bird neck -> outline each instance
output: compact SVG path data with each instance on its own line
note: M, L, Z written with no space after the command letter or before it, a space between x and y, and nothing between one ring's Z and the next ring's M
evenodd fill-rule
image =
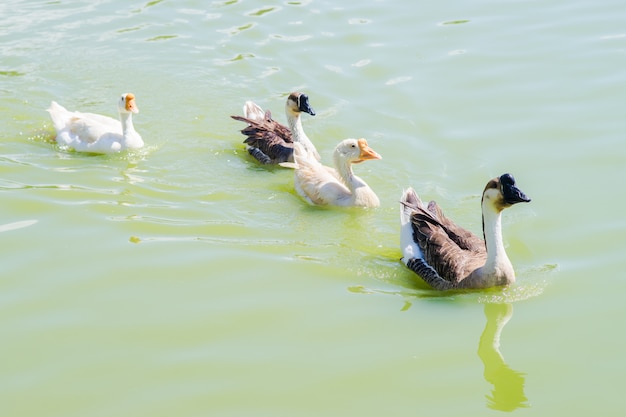
M488 201L483 201L482 214L483 212L483 231L487 253L487 260L483 268L483 273L497 278L506 280L509 283L515 280L513 269L504 247L502 233L502 211L495 208Z
M286 114L289 127L293 137L293 141L301 143L305 148L309 152L315 152L315 149L312 143L304 131L301 120L300 114L295 114L288 110L287 110Z
M350 193L351 205L366 207L378 207L380 204L378 197L364 180L353 173L352 167L353 163L345 158L336 150L333 156L335 168L339 177L341 182L347 187Z
M120 118L122 126L122 130L125 136L127 132L132 132L134 131L134 127L132 117L132 113L128 112L120 112Z
M352 166L354 164L342 157L339 152L335 152L333 156L335 167L342 181L347 187L353 195L356 195L370 192L370 188L361 178L354 174Z
M120 112L120 120L122 125L123 139L127 147L132 148L138 148L144 145L140 135L135 131L131 112Z
M341 156L341 155L337 150L333 155L334 164L339 176L344 183L350 190L352 192L354 192L357 184L355 184L359 179L354 174L352 168L352 163Z

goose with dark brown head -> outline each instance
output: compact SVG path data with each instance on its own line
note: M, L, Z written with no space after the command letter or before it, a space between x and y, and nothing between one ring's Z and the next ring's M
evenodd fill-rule
M320 157L315 147L307 136L302 126L301 117L302 112L315 116L315 112L311 106L307 95L300 92L293 92L288 96L285 106L285 110L288 127L272 119L271 111L264 111L256 104L248 100L243 106L244 116L231 116L234 120L243 121L249 125L240 132L248 137L243 141L248 145L248 151L255 159L264 164L277 164L287 162L293 162L293 143L298 142L302 144L306 151L311 153L319 161Z
M507 285L515 281L514 270L505 250L502 238L501 214L504 209L521 202L531 201L516 185L513 176L509 174L504 174L489 181L484 189L481 202L484 240L449 220L433 200L426 207L412 188L404 191L401 202L401 246L405 265L419 275L432 287L437 290L462 289L476 289Z

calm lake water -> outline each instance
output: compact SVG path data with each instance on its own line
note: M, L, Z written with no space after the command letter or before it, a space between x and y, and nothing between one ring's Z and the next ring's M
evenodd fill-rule
M369 0L344 5L336 1L48 1L4 0L0 5L0 168L2 261L0 265L0 411L3 416L89 417L120 416L486 416L509 411L528 416L619 416L626 412L622 391L626 372L624 318L625 157L626 11L622 0L397 2ZM519 281L508 289L444 295L430 290L399 261L399 199L404 187L413 186L424 199L436 199L450 217L480 234L480 195L487 180L510 171L533 202L513 207L504 213L504 239ZM239 130L244 126L228 116L240 113L244 100L253 99L284 122L285 95L294 90L306 91L317 116L303 115L304 128L327 162L337 142L347 137L364 137L383 158L354 168L380 196L381 208L369 210L308 207L294 191L292 171L258 166L247 154ZM108 156L86 155L60 149L48 140L54 133L46 109L52 99L70 108L115 116L118 94L134 92L140 112L133 120L148 146L138 153Z

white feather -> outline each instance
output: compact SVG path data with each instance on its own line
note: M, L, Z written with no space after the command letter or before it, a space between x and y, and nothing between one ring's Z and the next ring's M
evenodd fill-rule
M114 153L124 150L141 148L144 144L140 135L135 131L132 120L132 113L139 112L134 102L134 96L130 93L121 95L118 104L120 119L116 120L110 117L92 113L86 113L75 111L69 111L54 101L47 110L49 113L56 131L56 141L61 145L81 152L104 153Z
M406 204L413 195L417 197L413 189L409 187L408 191L404 189L400 207L400 221L401 225L400 236L400 243L403 256L402 261L406 264L412 258L423 258L423 253L421 249L415 241L413 235L413 229L411 220L411 216L413 209Z

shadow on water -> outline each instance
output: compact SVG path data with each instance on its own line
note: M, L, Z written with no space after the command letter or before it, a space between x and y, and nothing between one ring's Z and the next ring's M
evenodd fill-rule
M511 318L513 313L513 306L509 303L485 303L484 308L486 323L485 328L480 338L478 348L478 355L484 366L484 379L493 386L491 393L487 396L487 407L502 411L512 411L516 409L529 407L528 400L524 392L525 374L514 370L509 367L500 351L500 339L503 328Z

